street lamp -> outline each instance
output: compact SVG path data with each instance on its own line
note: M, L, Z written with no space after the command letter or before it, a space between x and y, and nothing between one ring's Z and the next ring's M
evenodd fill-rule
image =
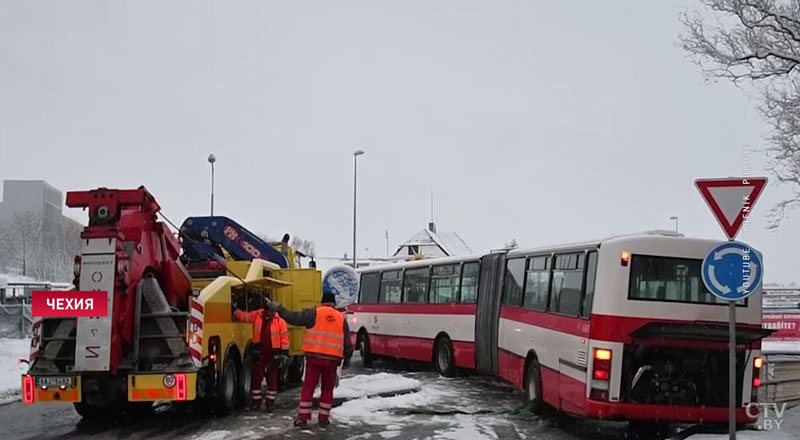
M358 156L363 155L364 151L359 149L353 152L354 162L354 176L353 215L353 269L357 269L356 246L356 225L357 213L356 209L357 199L357 162Z
M673 216L669 218L671 219L669 220L673 220L675 223L675 233L678 233L678 218L677 216Z
M216 162L216 158L213 154L209 154L208 158L207 159L208 161L211 165L211 216L213 216L214 210L214 163Z

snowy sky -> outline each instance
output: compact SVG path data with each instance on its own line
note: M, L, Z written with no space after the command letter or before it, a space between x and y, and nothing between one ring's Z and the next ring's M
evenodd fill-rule
M753 99L729 84L705 84L697 69L677 46L680 13L691 1L560 2L443 0L431 1L237 1L35 2L0 0L0 179L44 179L61 190L147 185L173 221L209 212L210 151L218 157L215 213L232 217L250 229L279 237L285 231L314 240L321 256L340 256L351 249L353 150L366 150L359 160L359 253L385 255L385 229L393 246L417 233L429 220L429 193L435 189L435 219L440 230L457 231L475 251L484 251L515 238L524 247L672 226L671 216L679 216L680 230L688 235L724 238L692 183L695 178L742 174L742 144L762 148L767 127L755 110ZM777 233L765 231L763 214L790 189L770 186L758 205L748 241L765 253L767 281L799 281L792 243L800 242L800 214L786 221ZM753 154L753 173L763 173L763 157Z

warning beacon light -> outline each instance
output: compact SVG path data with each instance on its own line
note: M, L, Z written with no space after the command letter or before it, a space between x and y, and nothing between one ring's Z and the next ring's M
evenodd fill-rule
M621 265L624 266L628 266L629 260L630 262L630 256L631 258L630 252L626 251L622 251L621 256Z

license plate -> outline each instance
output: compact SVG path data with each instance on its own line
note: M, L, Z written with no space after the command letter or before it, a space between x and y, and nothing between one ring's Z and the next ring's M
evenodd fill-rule
M36 386L40 387L43 386L51 386L58 387L62 386L69 387L73 387L74 380L73 377L67 376L43 376L41 377L36 377Z

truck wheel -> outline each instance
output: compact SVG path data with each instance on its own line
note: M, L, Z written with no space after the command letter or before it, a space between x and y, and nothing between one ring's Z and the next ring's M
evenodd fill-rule
M252 379L252 372L253 366L256 361L252 350L249 350L245 356L238 380L238 389L236 402L238 407L246 407L250 402L250 390Z
M450 377L454 376L455 372L454 353L451 341L447 336L441 337L436 345L435 354L435 364L441 376Z
M289 367L289 371L288 375L290 384L291 383L301 382L303 380L304 370L304 356L293 356L291 364Z
M217 411L223 415L230 414L234 409L236 402L238 381L236 364L232 357L228 355L224 363L223 372L219 385L217 399Z
M531 411L535 414L540 414L543 406L543 401L541 379L540 368L537 359L531 359L526 370L526 397L531 406Z
M92 405L82 402L72 403L77 413L83 418L89 420L96 420L102 418L112 415L112 411L107 407L103 407Z
M371 367L374 359L371 353L369 335L364 331L358 334L358 345L360 354L362 361L362 365L367 368Z

